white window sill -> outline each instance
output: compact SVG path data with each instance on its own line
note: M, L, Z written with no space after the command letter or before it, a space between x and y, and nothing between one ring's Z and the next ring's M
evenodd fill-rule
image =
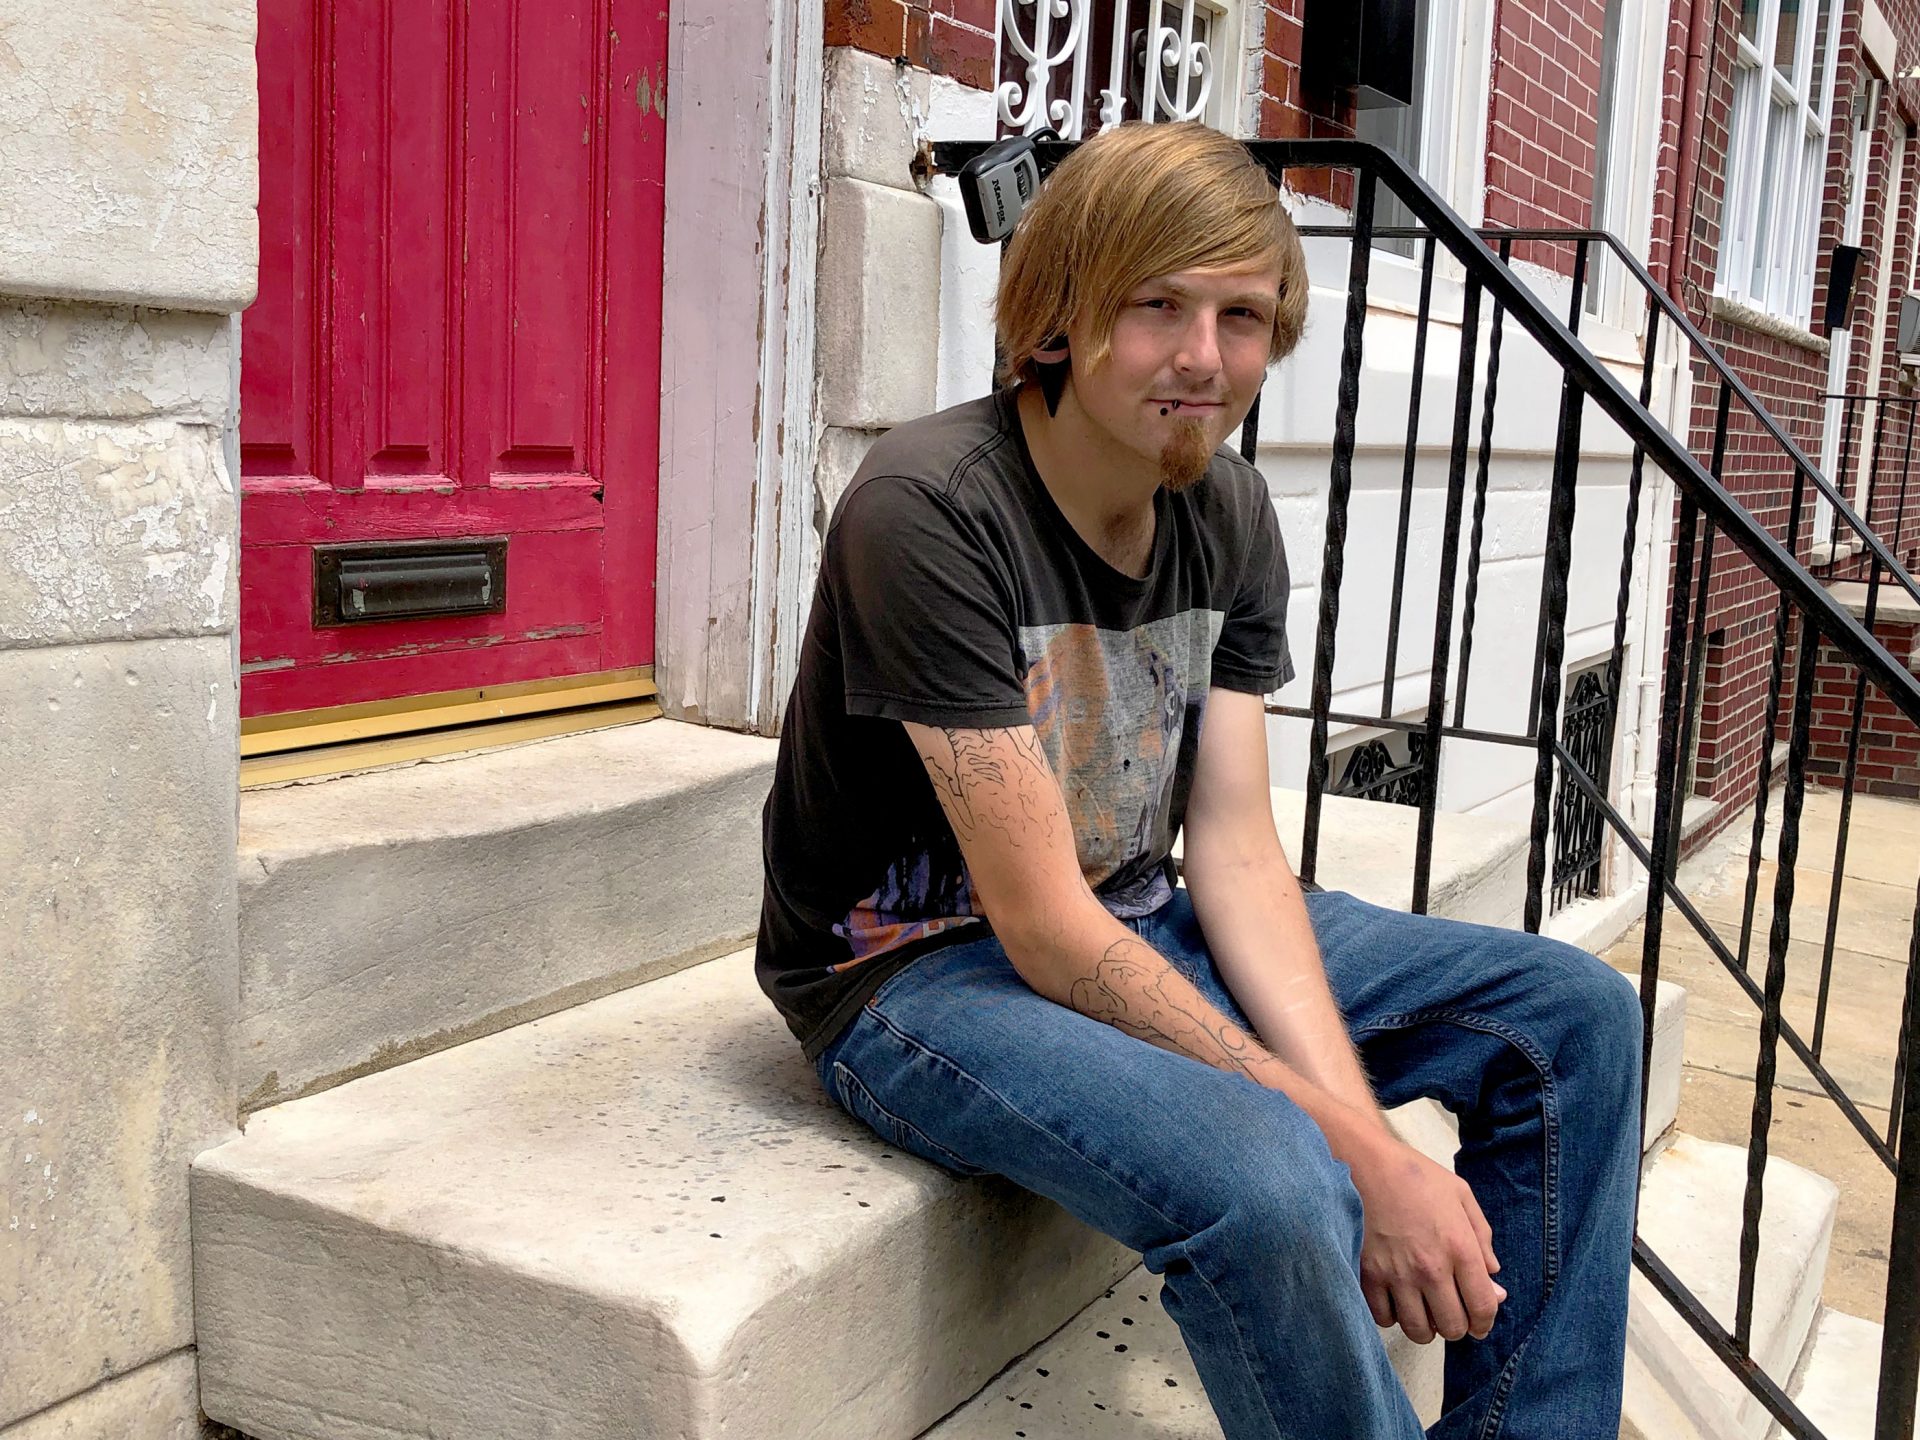
M1709 316L1751 329L1821 356L1827 355L1831 347L1829 341L1788 320L1717 292L1710 300Z

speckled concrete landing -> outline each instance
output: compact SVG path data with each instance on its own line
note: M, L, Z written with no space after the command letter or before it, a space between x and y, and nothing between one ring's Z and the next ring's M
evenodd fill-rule
M1098 1436L1108 1440L1221 1440L1222 1435L1176 1326L1159 1305L1161 1280L1138 1268L1046 1342L1014 1363L965 1406L928 1432L922 1440L1075 1440ZM1430 1425L1439 1414L1444 1353L1442 1345L1415 1346L1396 1329L1383 1333L1391 1359L1423 1422Z

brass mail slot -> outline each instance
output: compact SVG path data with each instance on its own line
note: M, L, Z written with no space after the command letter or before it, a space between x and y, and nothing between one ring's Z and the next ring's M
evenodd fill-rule
M506 538L449 542L401 542L373 545L316 547L314 551L314 626L322 628L390 620L434 618L504 612L506 600Z

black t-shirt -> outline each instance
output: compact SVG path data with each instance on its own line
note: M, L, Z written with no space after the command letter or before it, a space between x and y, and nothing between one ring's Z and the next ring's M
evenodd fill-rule
M757 977L808 1052L817 1057L880 984L919 954L989 933L954 836L901 721L961 729L1033 725L1062 786L1085 879L1111 912L1125 918L1152 912L1172 895L1171 845L1182 823L1208 687L1267 694L1292 676L1284 626L1289 578L1276 518L1261 475L1233 453L1217 452L1203 480L1182 493L1155 492L1155 547L1145 579L1112 568L1073 529L1035 473L1010 390L902 425L877 442L839 502L824 541L822 564L763 822L765 888L757 951Z

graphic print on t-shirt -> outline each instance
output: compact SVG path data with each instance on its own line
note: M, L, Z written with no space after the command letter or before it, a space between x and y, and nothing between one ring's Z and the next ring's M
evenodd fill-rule
M1189 725L1198 729L1211 673L1211 657L1225 618L1223 612L1194 609L1122 632L1081 624L1022 627L1019 634L1030 667L1025 680L1030 714L1065 798L1083 874L1111 912L1125 919L1150 912L1170 899L1171 887L1158 860L1171 849L1171 812L1181 738ZM1100 890L1117 876L1126 878L1121 887Z
M848 969L874 956L963 924L974 923L980 917L957 844L948 836L937 861L932 847L919 847L891 862L875 892L855 904L845 919L832 929L847 941L852 953L848 960L831 968L837 971Z
M1022 627L1019 636L1028 665L1025 683L1031 720L1062 789L1084 877L1111 912L1125 919L1151 912L1170 899L1171 888L1159 861L1171 847L1171 809L1182 736L1200 722L1223 613L1196 609L1123 631L1076 623ZM948 834L932 845L917 845L890 863L877 887L833 927L853 952L835 971L850 969L878 955L981 918L957 845Z

